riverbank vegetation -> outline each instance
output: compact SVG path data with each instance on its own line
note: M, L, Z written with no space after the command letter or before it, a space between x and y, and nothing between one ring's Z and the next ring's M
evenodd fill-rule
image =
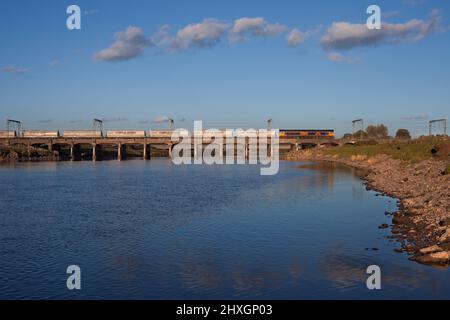
M450 155L450 138L446 137L423 137L416 139L394 139L378 143L374 140L363 141L352 144L347 144L339 147L327 149L323 151L325 154L342 158L353 158L357 157L369 159L378 155L383 154L395 159L406 161L412 163L417 163L434 157L444 160L448 159Z

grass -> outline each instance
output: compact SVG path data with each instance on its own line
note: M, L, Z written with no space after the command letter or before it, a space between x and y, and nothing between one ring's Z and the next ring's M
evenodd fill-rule
M349 158L354 155L362 155L370 158L382 154L388 155L393 158L415 163L431 158L433 155L432 150L437 150L438 145L443 143L450 144L450 138L434 137L425 137L417 139L405 141L395 140L388 142L378 144L362 145L346 145L332 149L331 148L324 151L326 154L333 155L337 155L338 157ZM438 155L439 157L443 157L448 159L448 155Z

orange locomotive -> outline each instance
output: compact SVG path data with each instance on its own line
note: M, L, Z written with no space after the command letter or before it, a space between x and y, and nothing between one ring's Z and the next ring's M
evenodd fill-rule
M334 130L330 129L281 129L280 128L279 133L280 138L303 139L317 138L334 139L335 137Z

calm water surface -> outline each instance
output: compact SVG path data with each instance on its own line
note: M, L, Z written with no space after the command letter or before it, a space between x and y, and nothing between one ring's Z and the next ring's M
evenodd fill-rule
M407 256L393 251L399 244L387 238L390 231L377 229L379 224L391 222L383 212L396 209L396 200L378 196L368 190L350 169L294 163L282 163L279 175L262 177L257 166L174 166L166 159L148 161L49 163L22 164L0 167L0 299L138 298L143 299L246 299L367 298L371 299L404 298L450 298L450 271L430 268L408 261ZM369 291L366 287L366 267L374 263L382 268L382 291ZM66 287L66 267L73 264L80 265L82 272L82 290L69 291Z

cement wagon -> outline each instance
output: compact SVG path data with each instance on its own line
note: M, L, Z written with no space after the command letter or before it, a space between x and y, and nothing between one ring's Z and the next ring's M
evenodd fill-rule
M22 133L22 137L25 138L57 138L60 136L59 131L55 131L37 130L23 130Z
M16 135L16 131L12 131L2 130L0 132L0 138L14 138L18 135Z
M63 136L65 138L103 138L102 131L96 130L65 130Z
M148 136L154 138L171 138L173 131L171 130L152 130L148 132Z
M107 131L107 137L110 138L142 138L146 137L146 132L144 131L135 131L123 130L121 131Z
M231 130L227 132L226 130L214 129L207 129L200 132L194 132L194 134L202 134L204 138L214 138L212 137L219 138L231 137L233 136L233 132Z

